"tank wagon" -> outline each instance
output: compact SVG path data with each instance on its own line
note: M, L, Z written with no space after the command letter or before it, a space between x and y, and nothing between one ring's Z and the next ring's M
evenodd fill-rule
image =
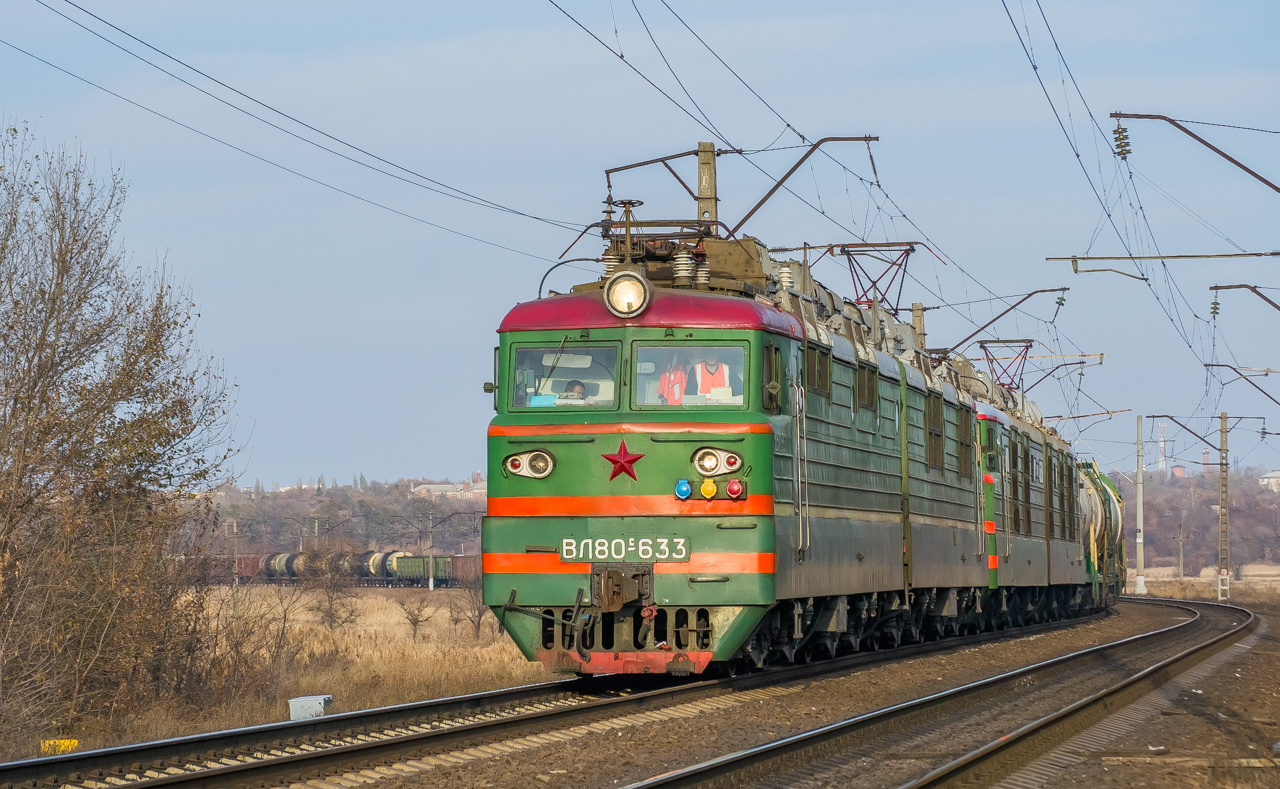
M1030 399L987 376L962 355L926 352L922 325L898 321L881 299L846 300L813 279L807 261L776 257L755 237L725 237L715 219L715 149L700 145L697 220L643 221L634 214L638 201L607 201L603 277L513 308L499 326L492 391L496 413L488 428L489 507L481 530L485 598L525 656L561 672L682 674L810 659L963 632L1074 616L1110 605L1124 586L1119 492L1092 464L1081 464Z
M234 562L227 556L213 556L210 567L211 575L217 582L298 584L309 574L324 572L324 562L329 562L328 572L350 576L354 584L366 586L410 586L453 587L473 581L479 576L480 561L478 556L415 556L405 551L370 551L362 553L317 554L305 553L274 553L236 556Z

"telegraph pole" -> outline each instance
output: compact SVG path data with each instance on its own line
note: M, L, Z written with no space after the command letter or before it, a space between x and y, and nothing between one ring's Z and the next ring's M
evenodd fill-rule
M1228 444L1228 415L1223 411L1220 416L1220 433L1219 500L1218 595L1219 601L1229 599L1230 575L1229 560L1230 556L1229 547Z
M1143 485L1143 415L1137 415L1136 420L1137 429L1136 444L1137 461L1136 478L1136 570L1135 595L1143 595L1147 593L1144 575L1144 508Z

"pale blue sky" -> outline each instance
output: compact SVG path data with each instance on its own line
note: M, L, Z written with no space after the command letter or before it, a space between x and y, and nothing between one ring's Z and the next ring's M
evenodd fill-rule
M78 146L100 169L121 165L131 185L122 237L139 266L164 258L200 303L200 340L237 381L241 478L288 484L300 476L459 476L482 467L494 328L509 305L532 297L547 263L466 240L349 198L218 145L0 46L0 116L30 123L45 141ZM1267 427L1280 431L1280 410L1243 382L1206 389L1202 369L1145 284L1111 274L1074 275L1045 256L1124 252L1109 225L1097 232L1101 209L1055 120L1000 3L693 3L667 2L787 120L809 137L872 133L880 184L953 264L917 254L905 300L964 302L990 296L963 271L1001 295L1071 286L1054 326L1020 315L998 325L1001 337L1034 337L1109 356L1083 378L1084 392L1107 408L1180 414L1221 410L1270 417ZM709 135L548 3L177 3L80 1L81 6L248 94L419 173L516 208L584 224L599 218L603 168L687 149ZM1112 109L1280 130L1276 3L1042 2L1059 44L1098 122L1110 133ZM139 62L30 0L7 0L1 38L146 106L292 169L412 215L549 259L560 255L573 233L450 200L337 159L245 117ZM1280 249L1275 229L1280 196L1163 123L1132 121L1133 167L1247 251ZM1204 358L1253 367L1275 367L1280 314L1246 292L1226 293L1217 335L1190 313L1208 318L1211 283L1280 286L1274 261L1169 263L1184 303L1158 271L1153 284ZM675 70L724 137L740 148L761 149L785 126L699 45L658 0L636 2ZM1116 169L1061 68L1034 0L1008 5L1094 178L1117 201L1117 225L1132 215L1114 180ZM829 160L817 156L792 186L835 220L873 240L918 238L903 219L867 211L868 191ZM653 48L630 0L570 1L562 6L672 95L689 105ZM852 240L849 234L790 196L780 195L745 228L772 246ZM1156 240L1164 253L1235 251L1140 179L1135 187ZM1194 129L1273 180L1280 180L1280 136L1198 125ZM659 171L619 177L614 196L643 198L651 217L689 211L683 191ZM738 157L720 158L721 218L740 216L771 184ZM1133 414L1088 428L1078 448L1132 469ZM1043 384L1032 393L1047 414L1104 410L1076 394L1072 386ZM1276 438L1262 446L1246 422L1232 440L1246 463L1280 467ZM929 312L930 345L964 337L973 327L954 311ZM865 148L844 145L830 152L857 174L871 177ZM59 0L46 3L141 53L141 48ZM770 173L781 174L797 152L790 150L754 157ZM848 292L848 274L826 262L815 273L831 287ZM549 282L560 289L591 275L560 269ZM1052 296L1026 305L1040 319L1054 315ZM1170 449L1197 461L1201 451L1181 437ZM166 65L229 100L235 97L170 63ZM966 307L980 323L993 313L986 302ZM598 239L587 237L574 254L598 255ZM1280 379L1257 380L1280 400ZM1148 251L1145 230L1129 237Z

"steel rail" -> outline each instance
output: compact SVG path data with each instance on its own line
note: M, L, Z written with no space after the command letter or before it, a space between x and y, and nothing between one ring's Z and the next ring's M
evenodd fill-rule
M382 738L375 730L401 728L425 717L480 712L513 704L532 705L576 694L586 697L664 680L659 675L616 675L593 678L574 678L468 695L337 714L300 721L274 723L144 743L0 764L0 789L78 784L97 771L139 786L181 785L209 789L261 782L278 783L295 774L340 769L357 761L368 761L506 734L508 729L546 728L569 719L637 707L650 707L698 693L750 689L940 652L948 652L979 644L1069 627L1108 616L1104 611L1082 617L937 640L720 679L697 680L623 696L602 698ZM200 769L192 768L252 754L311 747L311 751ZM344 746L317 746L308 740L362 736L369 740ZM161 777L142 777L146 771L162 771L171 767L192 771Z
M54 776L61 778L70 773L88 773L94 770L108 771L116 767L196 755L208 752L234 751L243 746L269 746L273 742L339 734L350 730L406 721L425 716L458 714L510 704L580 692L583 679L575 677L497 690L334 714L303 720L271 723L47 757L0 763L0 786L20 787L26 781L45 781Z
M996 767L999 761L1019 767L1036 755L1053 750L1066 740L1065 730L1084 728L1080 721L1092 714L1093 718L1100 719L1151 691L1192 665L1208 657L1212 647L1224 648L1226 640L1253 629L1257 624L1257 617L1246 609L1219 603L1206 604L1232 609L1248 615L1244 622L1229 630L1148 667L1113 685L1029 723L937 768L919 779L903 785L900 789L927 789L984 779L981 784L986 785L993 779L992 773L1006 773L1014 770Z
M866 713L844 720L630 784L624 789L649 789L729 784L755 769L765 770L764 765L783 763L799 758L796 754L825 746L831 748L834 741L856 734L866 738L872 730L894 728L946 705L959 703L980 693L987 693L1025 678L1060 669L1070 663L1095 660L1112 651L1122 651L1147 640L1176 634L1202 619L1199 612L1180 601L1152 600L1129 600L1137 602L1181 608L1192 613L1193 617L1177 624L1071 653L926 696ZM1236 628L1188 651L1200 650L1240 630Z

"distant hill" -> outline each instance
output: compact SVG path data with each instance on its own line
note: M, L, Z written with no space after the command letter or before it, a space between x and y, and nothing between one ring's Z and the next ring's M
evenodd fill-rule
M1148 567L1175 566L1177 562L1179 523L1184 528L1185 574L1195 577L1203 567L1217 567L1218 513L1218 477L1216 473L1190 475L1184 478L1164 478L1148 471L1144 478L1144 520L1145 562ZM1253 563L1280 563L1280 495L1259 484L1265 469L1253 468L1229 475L1229 506L1231 565L1238 578L1240 566ZM1133 482L1112 473L1111 478L1119 485L1125 502L1124 521L1129 565L1135 565L1136 494Z

